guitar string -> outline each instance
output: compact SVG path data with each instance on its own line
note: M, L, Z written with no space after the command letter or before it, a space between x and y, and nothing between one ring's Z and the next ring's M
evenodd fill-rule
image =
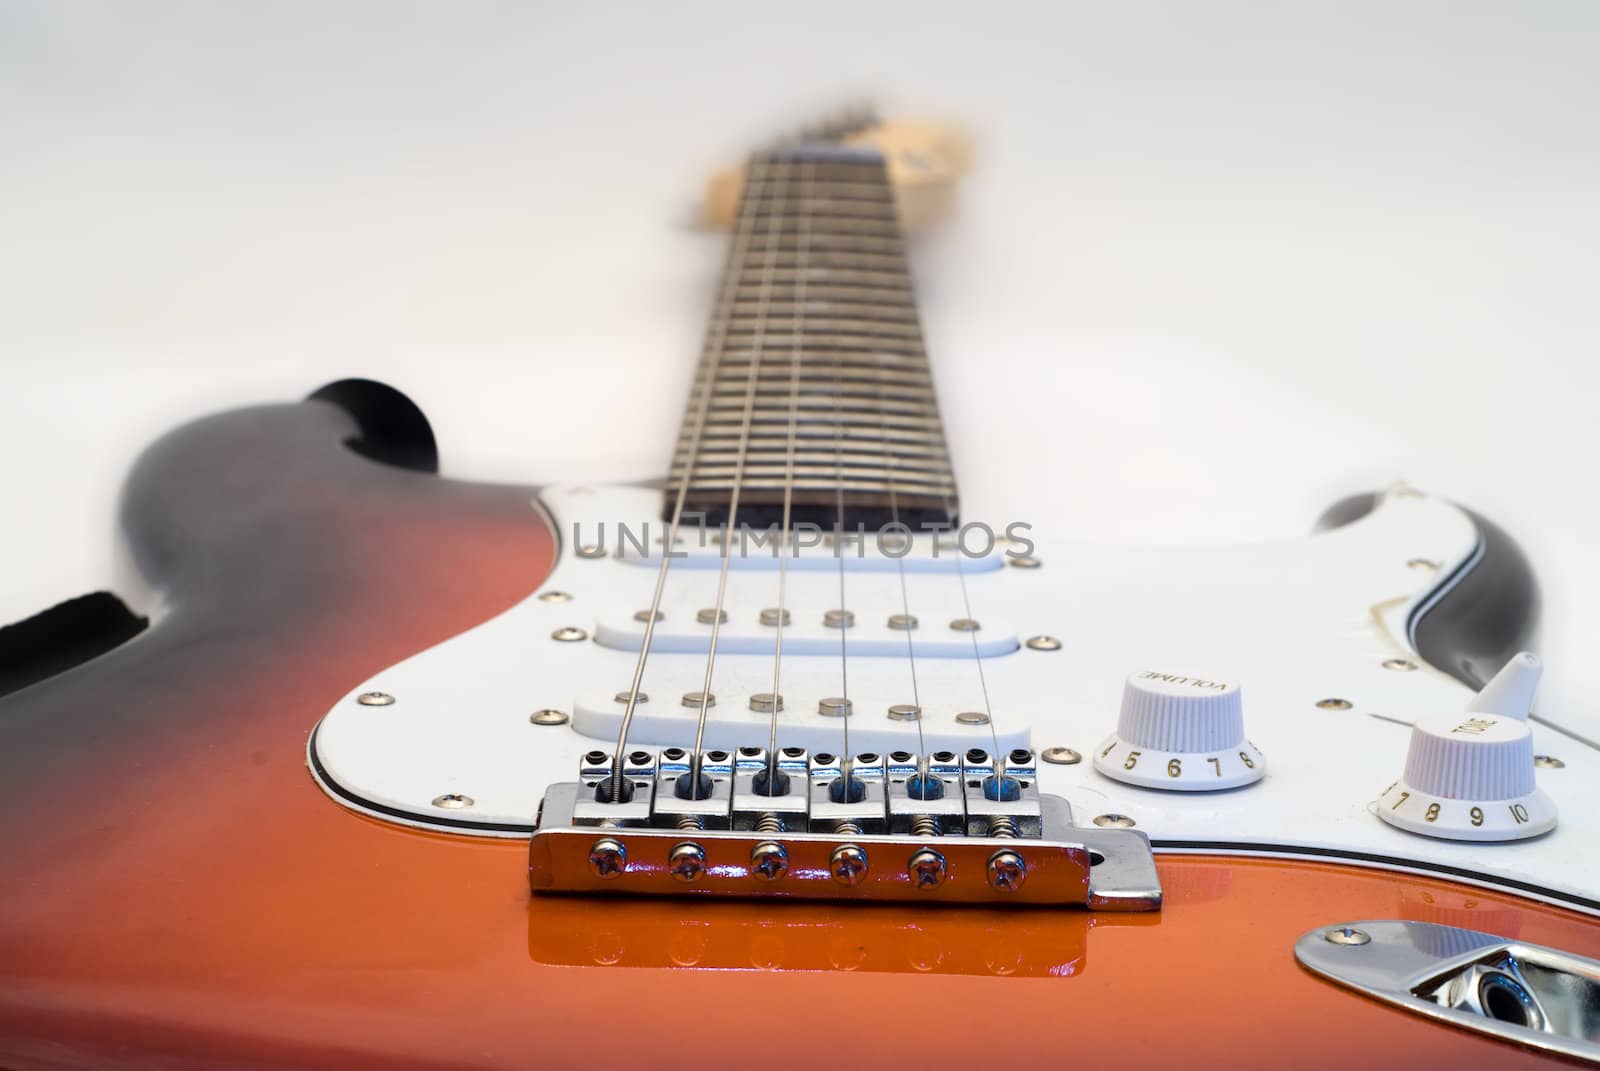
M997 792L1003 792L1004 778L997 724L987 683L977 629L973 628L968 631L986 719L990 729L992 766ZM959 530L955 524L958 514L954 491L954 481L950 479L941 494L943 500L947 526L954 532L954 558L964 616L967 621L974 621L964 559L965 554ZM930 396L934 402L926 407L922 420L930 441L937 442L945 459L947 474L953 477L949 460L949 447L937 417L937 399L933 397L932 364L927 358L925 341L923 346L924 366L928 371ZM911 304L911 314L915 318L919 337L925 338L921 322L921 311L914 299ZM906 264L907 277L910 281L909 258ZM919 735L922 721L919 717Z
M690 484L696 466L727 335L733 301L744 264L756 202L765 179L765 163L753 160L735 223L720 290L705 345L710 360L698 389L700 398L694 410L693 427L671 516L662 546L662 559L657 571L651 604L646 616L644 634L631 681L619 731L608 792L610 801L625 802L622 798L623 770L628 736L639 697L644 672L653 641L654 631Z
M839 611L842 748L840 758L842 801L849 802L852 796L853 762L849 739L849 723L853 713L849 696L847 639L850 621L848 615L843 541L844 495L842 380L842 367L838 347L831 348L832 358L836 476L836 523L832 550L836 558L839 594Z
M909 667L918 743L918 777L920 783L925 783L929 768L913 637L914 632L904 558L911 551L909 545L905 553L895 557L901 600L903 625L906 639L906 659ZM879 353L877 363L880 428L886 472L892 524L898 529L902 527L899 508L896 477L899 460L899 451L892 449L887 418L888 401L885 388L890 372ZM893 192L885 170L884 183L890 194L889 210L897 231L904 234Z
M775 266L781 242L780 227L787 190L787 173L780 169L769 207L768 244L765 255L754 327L751 332L749 367L747 372L738 453L735 463L726 524L723 535L716 598L711 622L712 628L699 707L690 772L690 799L701 800L704 734L712 697L711 689L724 609L732 547L736 537L740 500L767 326L767 317ZM777 700L775 692L772 700L775 708Z
M1003 790L1004 780L996 720L993 711L977 635L978 630L974 628L969 631L973 652L973 660L976 667L984 704L984 712L989 724L993 748L991 754L997 793ZM968 620L973 620L971 605L963 557L964 553L958 531L956 539L955 559L965 615ZM953 521L955 514L947 505L947 514Z
M786 586L788 567L788 535L792 517L793 486L798 427L798 407L805 312L806 277L810 240L808 199L814 195L815 165L807 160L801 167L801 193L796 221L797 243L792 338L790 361L790 386L787 445L782 513L778 541L779 567L775 648L767 762L767 784L770 792L776 793L778 785L778 707L782 694L780 689L786 607Z

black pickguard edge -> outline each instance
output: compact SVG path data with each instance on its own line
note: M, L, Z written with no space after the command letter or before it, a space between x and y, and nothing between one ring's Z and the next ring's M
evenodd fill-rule
M1509 658L1533 644L1541 600L1538 582L1527 556L1507 532L1478 513L1460 506L1477 529L1479 549L1440 585L1443 595L1420 603L1406 623L1411 647L1429 664L1474 689L1481 688ZM1344 498L1325 511L1316 526L1321 529L1339 527L1361 518L1375 508L1380 495L1373 493Z

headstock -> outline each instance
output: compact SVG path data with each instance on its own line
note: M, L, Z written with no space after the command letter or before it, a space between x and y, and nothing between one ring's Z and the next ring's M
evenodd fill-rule
M968 133L947 123L904 119L882 120L869 111L860 111L804 129L787 138L787 142L835 141L842 144L876 149L884 155L904 226L909 229L927 225L944 216L952 206L955 184L972 163L972 143ZM698 221L707 228L729 227L735 215L744 179L744 166L740 165L718 171L709 181Z

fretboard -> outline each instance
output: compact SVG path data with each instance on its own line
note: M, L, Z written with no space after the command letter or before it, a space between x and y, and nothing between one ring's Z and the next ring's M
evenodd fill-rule
M894 194L881 155L835 146L804 146L761 154L751 160L722 280L668 482L665 511L670 515L686 473L685 514L704 514L710 524L724 524L738 486L738 523L761 527L780 522L787 498L792 523L873 527L895 519L912 527L952 521L957 511L956 489L929 369Z

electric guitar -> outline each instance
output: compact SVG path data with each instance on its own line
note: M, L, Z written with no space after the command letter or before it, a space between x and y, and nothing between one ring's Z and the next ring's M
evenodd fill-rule
M960 469L943 420L963 399L937 396L909 269L907 225L945 213L968 147L948 130L859 117L763 148L710 185L703 217L729 227L727 258L676 444L663 444L660 484L489 486L443 480L424 413L393 387L344 379L300 401L227 412L178 428L136 460L120 508L127 550L160 601L146 621L112 612L97 637L80 605L6 629L0 738L0 1065L8 1068L688 1066L1482 1067L1600 1059L1600 870L1595 864L1600 752L1533 707L1540 666L1528 645L1538 597L1530 566L1501 528L1451 502L1400 484L1335 504L1305 539L1229 547L1119 547L1045 542L1027 523L1037 489L1016 488L1004 517L963 509L964 491L992 475Z

